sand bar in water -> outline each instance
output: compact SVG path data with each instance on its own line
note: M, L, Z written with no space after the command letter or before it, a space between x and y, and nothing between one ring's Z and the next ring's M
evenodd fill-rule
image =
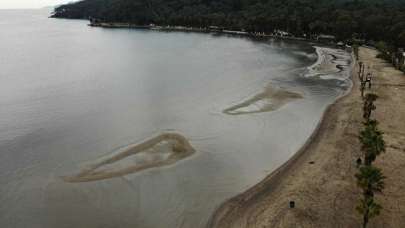
M230 107L224 110L223 113L231 115L240 115L257 113L273 111L278 109L289 102L294 100L303 98L301 94L294 92L289 91L281 88L275 88L269 85L263 91L248 99L240 103Z
M64 176L63 180L67 182L86 182L107 179L121 176L156 167L166 166L177 162L193 154L195 150L184 136L176 133L164 133L138 144L127 147L111 155L104 157L93 162L85 168L81 170L78 174L70 176Z

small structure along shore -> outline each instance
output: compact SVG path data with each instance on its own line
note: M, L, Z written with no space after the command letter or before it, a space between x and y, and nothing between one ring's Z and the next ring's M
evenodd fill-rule
M346 96L341 98L328 108L319 126L302 149L286 163L275 171L261 182L247 191L229 200L219 207L208 224L208 228L260 227L285 228L302 227L307 228L321 227L325 228L340 227L360 227L363 220L356 210L359 196L362 194L356 185L356 180L354 176L357 171L356 159L361 156L361 146L358 139L359 131L362 127L362 101L359 88L359 81L355 79L352 89ZM376 119L380 120L380 127L384 133L384 139L387 145L387 150L375 163L381 168L386 176L384 195L376 196L383 208L382 213L378 218L370 222L369 227L402 227L405 222L403 214L405 210L405 196L402 192L405 187L405 144L405 123L403 119L405 115L405 105L403 101L405 94L405 78L401 72L395 69L381 59L376 58L377 51L361 47L359 53L359 60L366 64L375 75L372 92L378 94L380 98L377 102ZM294 208L290 208L290 202L294 202ZM352 75L358 70L356 65Z

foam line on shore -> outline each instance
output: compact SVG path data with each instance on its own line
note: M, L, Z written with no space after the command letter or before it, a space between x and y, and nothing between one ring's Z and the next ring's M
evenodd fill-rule
M350 67L351 60L350 56L348 56L346 51L337 49L322 47L315 46L316 53L318 57L316 62L307 68L307 72L304 75L304 77L318 77L322 79L329 80L331 79L345 81L349 79L350 75L350 71L346 70Z

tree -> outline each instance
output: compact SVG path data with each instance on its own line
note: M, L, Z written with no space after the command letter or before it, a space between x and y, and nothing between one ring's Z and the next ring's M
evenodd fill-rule
M374 201L374 193L381 193L384 188L384 181L385 177L383 176L382 171L378 168L372 166L367 165L360 168L359 173L354 176L357 178L357 184L363 191L363 199L360 200L360 204L357 207L358 212L363 215L363 228L366 228L368 223L370 219L380 214L382 207Z
M373 197L366 197L360 201L360 203L356 208L359 213L363 215L363 228L366 228L370 219L375 217L379 215L383 207L375 202Z
M372 162L375 161L376 157L382 153L383 152L385 152L385 142L383 138L383 132L378 129L378 122L374 120L365 123L365 127L360 133L359 139L362 144L361 148L364 153L365 158L364 158L366 166L367 165L371 165Z
M352 35L357 29L358 24L357 23L350 14L351 13L343 12L339 12L338 15L335 25L335 32L338 37L339 38L343 40L343 39L347 39L351 37Z
M405 30L403 31L398 35L397 40L397 46L401 47L405 47Z
M143 25L154 23L161 25L174 25L206 27L212 25L222 27L244 29L248 31L264 31L269 32L274 29L284 30L296 35L305 34L315 35L321 33L334 35L340 39L350 39L354 34L358 34L358 38L362 38L371 41L384 41L389 46L397 46L403 45L403 34L405 27L405 1L393 0L358 0L354 1L342 0L82 0L59 6L55 10L53 17L86 19L90 17L109 22L125 22Z
M381 193L384 188L384 180L385 178L382 173L381 169L371 166L366 166L368 165L361 167L359 171L355 176L357 180L357 185L362 189L365 196L370 197L374 196L374 193Z

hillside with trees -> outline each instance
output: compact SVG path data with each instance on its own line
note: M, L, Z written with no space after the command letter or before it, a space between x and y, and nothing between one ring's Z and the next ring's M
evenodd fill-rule
M335 35L340 41L353 38L377 41L384 41L391 45L398 47L405 47L405 0L84 0L77 2L60 6L55 9L53 17L60 18L72 18L87 19L91 17L107 22L124 22L142 25L154 24L163 25L176 25L198 27L205 27L213 25L235 30L244 30L252 32L271 32L278 29L288 32L296 36L301 36L305 34L328 34Z

